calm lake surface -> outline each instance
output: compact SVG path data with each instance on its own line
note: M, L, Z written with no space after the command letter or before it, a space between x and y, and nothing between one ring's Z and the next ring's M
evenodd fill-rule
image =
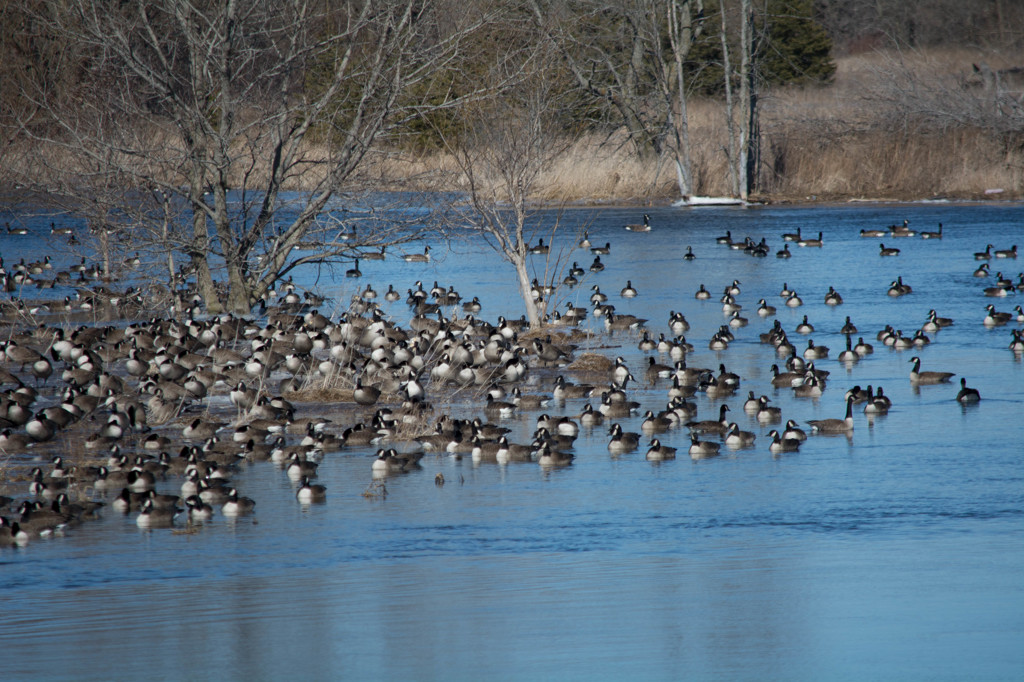
M993 278L974 278L976 251L1024 246L1024 208L1017 205L936 204L650 210L652 232L628 233L622 226L639 221L641 209L572 209L561 217L564 225L587 227L593 245L611 243L604 269L558 299L585 306L596 283L618 310L646 318L652 334L668 334L668 310L682 311L691 325L689 366L726 367L744 378L735 398L713 401L698 393L699 419L713 419L724 401L741 428L757 433L756 446L695 463L686 455L687 429L672 429L660 438L681 451L677 461L646 462L647 439L634 454L609 456L607 426L581 430L572 466L549 471L531 463L489 464L428 454L420 471L387 478L387 498L366 498L373 448L352 448L325 456L318 480L328 487L327 503L301 508L288 479L269 462L250 465L234 479L257 503L256 515L233 522L219 514L194 535L139 531L133 519L107 510L103 519L21 548L0 548L0 679L378 679L1021 680L1024 669L1024 366L1007 347L1016 322L990 330L982 324L987 303L1009 313L1024 297L985 298L997 270L1016 281L1022 261L992 259ZM390 283L403 292L417 280L455 285L466 299L479 295L485 320L522 314L510 268L477 244L433 245L432 263L361 262L362 280L319 278L321 291L344 301L369 282L382 293ZM856 406L853 438L811 436L798 453L771 456L767 430L741 409L748 390L768 395L786 419L842 418L845 391L854 385L883 386L894 408L871 424ZM808 339L792 331L805 314L817 329L809 338L833 351L816 365L833 373L822 398L810 400L771 386L770 366L781 359L757 338L777 319L756 316L757 299L766 298L800 352ZM668 383L642 384L646 357L635 335L596 336L592 349L623 356L641 382L630 394L644 409L664 409ZM912 335L933 308L956 321L921 350L893 351L874 338L887 323ZM708 339L726 321L717 297L736 278L748 323L725 352L708 351ZM848 315L875 351L848 370L834 359L845 346L840 330ZM912 229L945 230L942 240L861 238L858 233L906 220ZM923 369L956 372L953 384L912 388L908 378L912 356L920 355ZM714 242L728 229L734 238L768 239L770 257L757 259ZM824 232L823 248L791 247L792 259L775 259L784 233L799 229L808 237ZM982 393L981 404L964 408L954 400L960 376ZM528 442L537 412L506 421L516 442ZM35 252L4 234L0 241L8 265ZM798 292L805 305L787 309L778 294L784 283ZM404 302L381 303L404 326L411 315ZM456 416L482 413L480 396L466 397ZM567 250L579 237L567 230L544 240ZM913 294L891 299L885 292L900 275ZM578 414L586 399L549 408L553 415ZM588 268L594 256L579 249L564 258ZM830 285L846 300L833 309L822 302ZM880 258L878 241L903 250L896 258ZM640 291L635 300L618 297L627 279ZM693 299L700 283L714 294L710 302ZM619 421L626 430L641 431L639 416ZM547 374L534 390L551 392ZM591 317L586 324L603 331L603 320ZM681 259L688 245L697 259Z

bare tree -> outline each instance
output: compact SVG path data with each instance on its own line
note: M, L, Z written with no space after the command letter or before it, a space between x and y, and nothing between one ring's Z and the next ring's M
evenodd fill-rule
M702 0L668 0L665 7L667 16L666 31L672 54L671 70L663 67L662 89L667 105L666 109L670 134L668 147L672 150L680 194L685 198L693 193L692 166L687 107L687 91L684 65L689 56L691 47L703 31L703 19L704 9Z
M545 3L540 0L531 0L535 19L543 32L554 41L578 88L606 106L611 119L621 124L637 156L659 162L669 161L673 164L681 196L688 196L692 191L690 151L687 112L687 91L684 66L693 44L703 30L703 0L631 0L627 2L608 2L604 0L583 0L571 3Z
M543 66L551 55L540 46L537 55L526 60L524 73L515 75L516 85L504 91L499 104L496 99L464 111L464 124L458 137L444 139L468 187L469 208L459 215L464 227L483 239L513 266L531 329L540 328L544 303L535 299L529 257L539 238L549 237L549 249L559 225L546 222L541 211L532 202L539 178L555 158L569 147L570 140L560 132L557 123L560 114L559 89ZM497 74L496 81L507 83L511 81L510 74ZM514 67L518 73L521 63Z
M93 0L70 0L31 8L33 22L53 38L74 47L79 79L73 92L55 89L47 80L24 81L14 146L23 156L10 166L18 183L59 194L76 210L108 215L133 202L157 202L133 214L155 218L148 228L155 244L182 251L208 310L248 311L281 277L300 264L327 260L353 251L353 241L337 239L348 203L337 199L339 191L359 188L359 176L375 146L412 117L454 104L455 96L415 98L415 88L458 66L461 42L489 19L446 2L326 0L319 2L152 0L111 5ZM381 244L383 220L374 215L357 246ZM186 221L185 229L167 230L159 206L172 206ZM320 230L311 250L299 250L312 230ZM223 293L213 283L217 270L227 275ZM97 196L96 186L120 189Z
M728 135L727 152L730 186L734 196L746 200L757 185L760 141L758 93L758 80L755 45L755 18L751 0L739 0L739 38L740 62L738 71L732 67L729 24L727 20L727 9L724 4L720 8L720 36L723 64L724 89L726 103L725 110ZM734 79L739 81L738 102L733 89Z

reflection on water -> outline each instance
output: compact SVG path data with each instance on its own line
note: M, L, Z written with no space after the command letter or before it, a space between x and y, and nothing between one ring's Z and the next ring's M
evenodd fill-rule
M256 516L231 522L218 515L198 533L140 532L132 520L109 512L102 521L20 549L0 549L0 635L7 651L0 663L2 679L84 678L379 679L1018 679L1024 667L1023 466L1018 449L1024 385L1020 360L1007 351L1008 329L983 327L985 300L971 254L989 242L1006 249L1019 238L1019 207L919 205L752 209L651 210L653 232L635 235L622 229L638 212L618 208L570 212L569 222L587 223L593 243L612 243L605 269L559 300L587 306L591 284L599 284L619 310L647 318L652 333L667 333L668 310L682 310L692 327L690 366L726 367L744 378L736 398L713 402L698 393L699 419L710 418L725 401L741 428L757 433L756 447L693 463L688 457L655 465L643 459L646 448L613 458L607 453L607 425L582 429L573 466L545 472L533 464L494 465L427 455L421 471L387 479L387 498L363 497L370 478L371 448L327 455L318 480L329 487L326 504L301 508L291 485L271 464L251 464L238 478L258 503ZM343 300L370 281L379 290L435 280L481 298L484 319L519 314L509 270L471 244L460 244L428 265L392 261L361 263L363 282L338 281L327 293ZM778 307L777 318L790 331L807 314L816 344L845 348L839 331L848 315L876 352L848 368L829 358L815 364L833 373L824 396L810 401L771 387L769 367L780 359L757 339L772 323L754 312L759 297ZM769 395L787 419L841 418L843 392L854 384L883 386L895 406L870 422L857 410L853 437L811 438L797 454L769 455L767 430L739 408L748 390ZM822 249L791 246L792 259L753 258L714 243L724 230L781 248L780 235L801 226L807 234L825 233ZM924 350L892 351L873 338L886 323L912 334L931 308L957 321ZM900 256L880 259L876 240L859 238L859 231L904 220L923 227L945 226L943 240L899 240ZM716 296L735 278L749 324L723 352L708 351L707 340L726 320ZM982 403L965 408L953 401L958 385L912 387L908 378L912 354L920 354L924 368L955 372L981 391ZM635 375L646 361L634 337L599 338L603 353L624 356ZM665 384L636 387L631 397L648 409L663 408ZM799 292L806 305L789 310L777 295L784 282ZM528 439L536 414L508 422L518 443ZM901 275L914 294L890 300L885 289ZM675 429L659 436L669 446L686 447L686 430ZM846 303L833 309L822 302L831 285ZM551 414L577 414L585 401L574 399ZM640 293L634 300L617 297L628 278ZM692 296L702 282L716 297L704 303ZM405 324L408 308L397 302L386 309ZM641 416L620 421L626 430L639 431ZM587 265L591 254L576 252L567 259ZM4 258L17 260L17 245L4 245ZM1013 276L1020 267L1010 260L998 266ZM454 410L477 410L468 398ZM698 258L681 260L688 244ZM996 304L1009 311L1016 298ZM800 349L807 337L790 336Z

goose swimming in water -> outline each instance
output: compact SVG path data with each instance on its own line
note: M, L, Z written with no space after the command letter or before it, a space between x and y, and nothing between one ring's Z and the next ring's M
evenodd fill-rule
M848 398L846 402L846 416L842 419L837 419L833 418L821 420L810 420L806 423L810 425L813 432L825 434L832 434L849 433L853 431L854 425L852 414L853 398Z
M691 443L688 451L692 459L696 460L713 457L719 455L720 444L708 441L699 441L697 433L691 433Z
M798 241L798 246L805 247L823 247L823 235L820 230L816 239L812 238L805 238Z
M909 362L914 364L910 376L910 380L912 384L925 385L932 385L942 383L948 383L956 373L932 371L920 372L920 366L921 362L919 357L914 357Z
M769 451L774 454L785 452L798 452L801 442L797 439L780 436L779 432L773 429L767 434L772 440L769 446Z
M650 223L650 217L648 214L644 214L642 224L628 224L624 227L627 231L640 232L649 232L651 228Z
M980 394L977 389L968 387L966 385L966 378L961 378L960 382L961 388L956 397L957 401L963 404L972 403L980 402Z

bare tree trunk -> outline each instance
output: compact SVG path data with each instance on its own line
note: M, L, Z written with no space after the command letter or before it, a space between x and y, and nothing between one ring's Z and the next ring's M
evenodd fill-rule
M531 280L527 268L525 257L515 259L514 265L518 278L520 294L523 300L528 321L531 329L536 329L540 327L541 323L538 312L537 306L533 297Z
M753 44L754 22L752 0L741 0L741 55L740 88L741 129L739 162L740 180L740 198L747 200L758 184L759 150L760 139L756 81Z
M728 135L727 160L731 192L732 197L740 197L739 145L737 138L735 107L732 86L732 69L730 59L730 49L728 43L728 38L726 10L724 6L720 7L721 28L720 36L723 58L723 69L726 106L725 110Z
M740 129L737 167L739 178L739 197L744 200L748 199L750 187L749 165L752 113L751 108L752 102L751 79L751 48L752 34L751 17L752 13L751 0L741 0L741 10L740 45L741 52L739 105L740 109Z
M674 136L673 148L678 188L682 197L686 198L693 194L692 165L688 123L687 98L684 63L694 41L702 29L702 22L695 27L693 21L693 8L690 0L682 0L681 7L679 0L668 0L666 6L667 14L668 36L673 55L675 75L675 102L678 112L674 112L672 98L668 97L667 113L669 126ZM703 0L695 0L698 17L703 17ZM670 83L672 79L666 78L666 83Z

